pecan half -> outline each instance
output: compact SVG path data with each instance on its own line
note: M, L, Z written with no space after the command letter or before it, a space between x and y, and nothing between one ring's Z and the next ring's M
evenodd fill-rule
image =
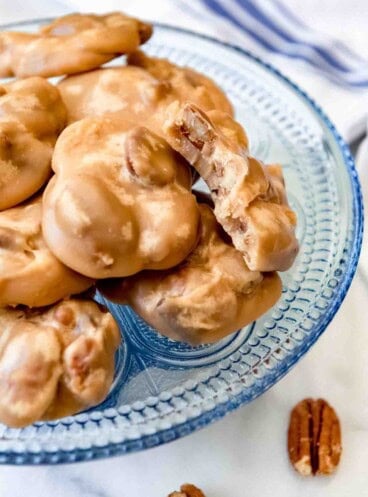
M180 487L180 491L176 491L170 494L168 497L205 497L205 496L201 490L195 486L191 484L184 484Z
M333 408L324 399L304 399L295 406L291 413L288 434L288 449L290 461L297 472L304 476L320 474L327 475L333 473L338 466L342 450L341 443L341 433L339 420Z

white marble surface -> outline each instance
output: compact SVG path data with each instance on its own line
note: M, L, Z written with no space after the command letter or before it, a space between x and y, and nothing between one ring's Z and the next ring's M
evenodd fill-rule
M368 300L368 242L366 238L360 266L350 291L338 314L319 341L307 355L290 373L271 390L250 405L242 408L213 425L179 441L141 453L94 462L54 467L0 467L0 497L164 497L186 480L192 482L206 490L208 497L282 496L287 497L325 497L368 496L368 360L368 320L365 310ZM332 478L301 479L289 466L286 449L286 432L289 412L292 405L305 396L323 396L336 407L342 422L344 451L339 471ZM59 14L69 9L62 2L11 0L0 0L0 20L5 23L16 19ZM363 36L357 27L359 14L367 13L365 1L352 0L340 2L340 9L346 8L345 23L339 25L339 34L349 40L351 27L355 28L355 44ZM329 10L319 1L317 9L313 10L317 2L303 2L299 1L301 7L307 3L310 7L310 20L328 28L326 20L319 20L315 12L321 6L326 14ZM360 166L364 189L368 191L368 146L367 153L361 153ZM142 10L147 2L135 2L119 1L120 7L132 11ZM155 18L173 7L160 8L161 2L156 2ZM106 9L112 7L112 0L98 4ZM88 9L93 9L93 2L84 2ZM336 9L332 9L333 18L337 19ZM288 4L297 5L298 0L291 0ZM323 104L324 96L321 92L319 100ZM76 0L74 4L83 5Z

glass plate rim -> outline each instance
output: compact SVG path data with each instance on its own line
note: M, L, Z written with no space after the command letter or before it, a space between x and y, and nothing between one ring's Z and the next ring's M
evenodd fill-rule
M130 453L155 447L175 440L192 433L222 418L227 414L248 403L264 393L285 375L312 346L326 329L340 307L349 289L355 274L361 250L363 238L363 224L364 218L362 193L354 161L349 148L330 119L312 97L307 94L303 89L271 64L247 50L241 47L189 29L154 21L153 25L164 30L186 34L215 44L234 51L250 59L269 71L306 103L332 134L333 139L337 145L348 173L351 184L353 199L353 218L355 222L353 227L356 237L353 249L345 275L334 303L319 323L311 337L300 348L297 354L287 357L285 362L281 363L267 378L267 383L254 386L250 395L245 388L237 394L233 394L228 401L216 405L211 409L181 423L177 423L167 429L159 430L151 435L146 435L136 439L115 443L111 442L103 446L94 445L87 449L59 450L55 452L0 452L0 464L30 465L55 464L88 461ZM51 22L56 17L47 17L19 21L4 24L0 24L0 30L12 28L30 24L37 24Z

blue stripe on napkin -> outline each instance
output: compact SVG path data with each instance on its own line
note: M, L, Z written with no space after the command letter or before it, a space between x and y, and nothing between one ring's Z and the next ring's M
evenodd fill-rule
M221 17L246 34L262 47L275 53L294 58L301 59L333 81L341 85L356 87L368 87L368 62L364 60L339 41L335 40L308 27L301 21L279 0L201 0L201 4L213 13Z

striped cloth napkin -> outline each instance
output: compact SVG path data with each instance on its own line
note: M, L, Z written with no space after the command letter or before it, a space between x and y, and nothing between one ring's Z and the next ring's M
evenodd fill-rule
M246 34L260 46L268 51L305 62L311 69L315 70L338 85L344 85L348 87L359 87L368 88L368 62L349 48L348 46L337 39L331 38L307 26L287 5L278 0L202 0L202 4L207 7L209 11L231 23L238 35Z
M349 1L342 0L338 3L329 1L320 3L328 4L329 11L334 3L335 15L331 20L331 12L324 12L325 5L319 5L313 0L306 2L298 0L289 0L287 4L278 0L197 0L190 2L183 0L176 0L183 14L196 20L195 28L212 27L212 34L225 40L248 49L274 65L305 89L324 109L334 122L346 140L351 141L364 132L368 113L368 43L359 38L366 32L363 19L368 19L368 11L361 2L355 14ZM354 29L339 32L339 27L345 20L349 12L349 22L354 24ZM322 27L318 31L313 25L317 23ZM356 45L356 50L351 49L348 45ZM359 10L363 10L362 17L358 16ZM331 34L324 34L327 27ZM320 11L321 16L314 15ZM309 21L307 26L304 18ZM319 19L325 19L322 24ZM340 40L345 39L346 43Z

